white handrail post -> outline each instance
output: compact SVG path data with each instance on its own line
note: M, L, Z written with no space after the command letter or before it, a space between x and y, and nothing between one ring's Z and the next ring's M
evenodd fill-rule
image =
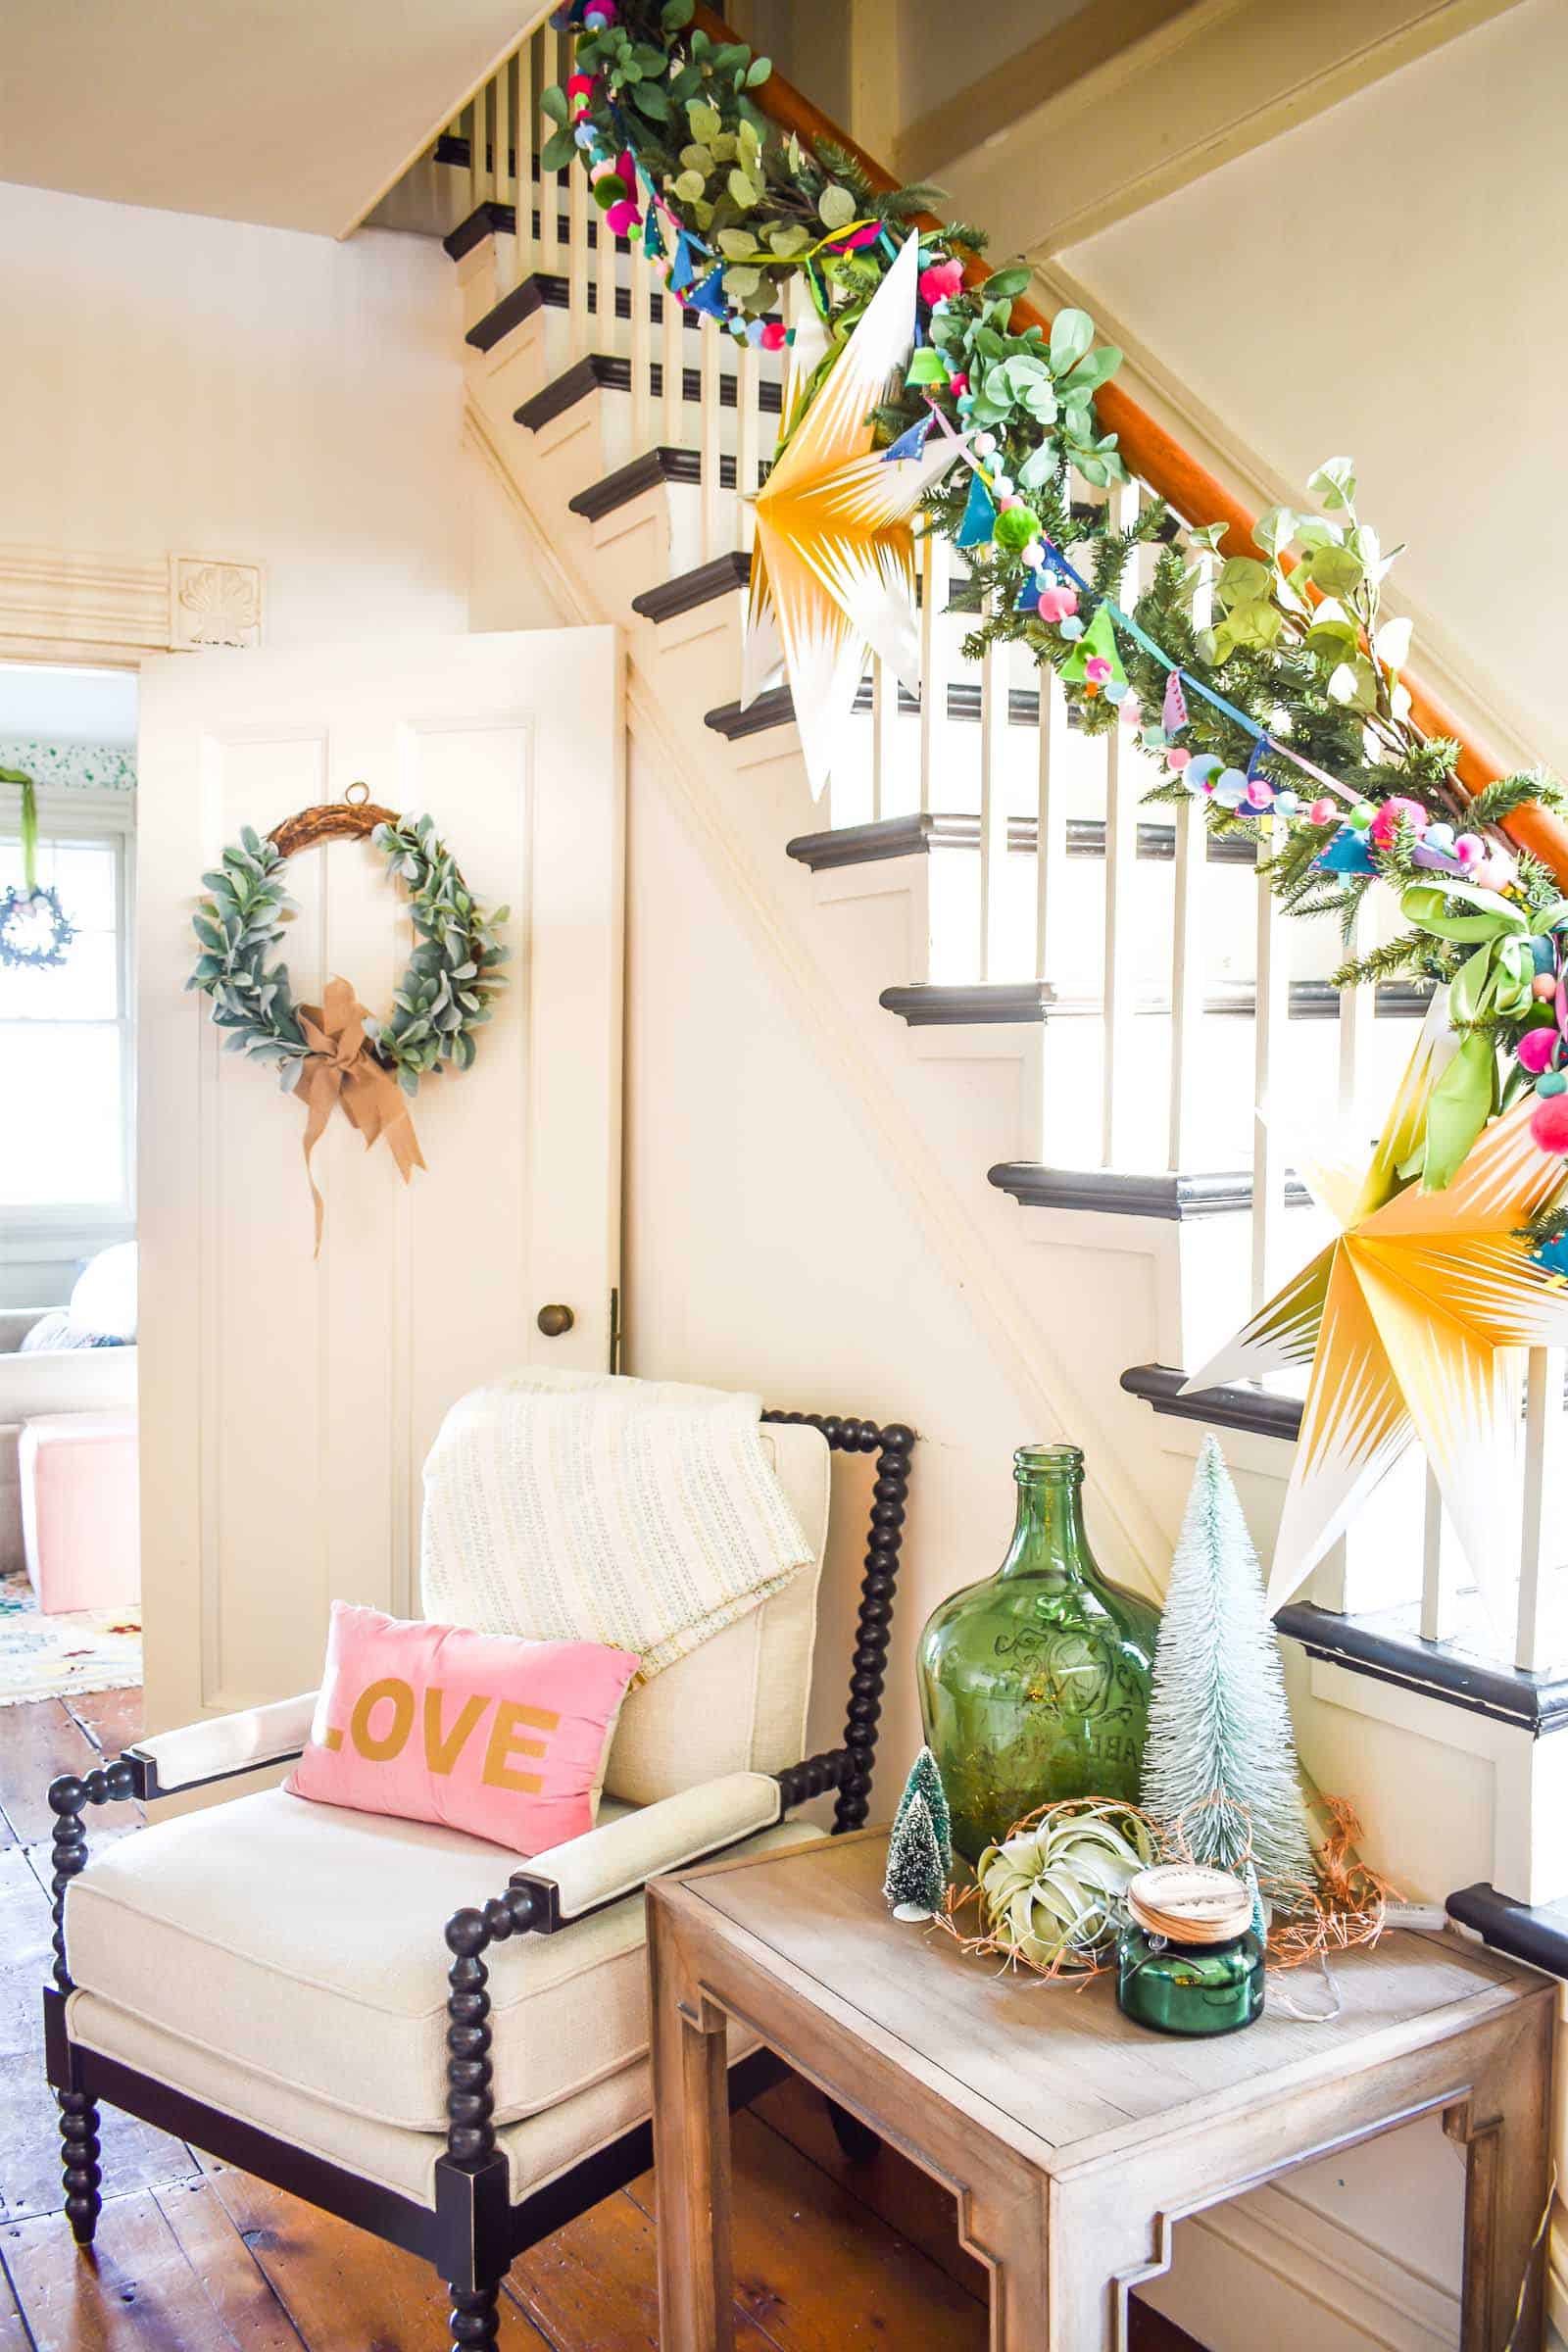
M1050 977L1050 962L1061 935L1061 908L1067 878L1065 869L1067 784L1071 747L1065 688L1049 659L1039 665L1036 902L1035 908L1035 977L1043 982Z
M1194 801L1186 796L1174 810L1174 856L1169 1088L1168 1166L1174 1173L1182 1170L1191 1147L1202 1008L1201 898L1205 867L1206 829Z
M1116 1167L1126 1149L1132 1098L1130 1082L1138 975L1137 933L1135 910L1137 837L1137 785L1132 759L1124 756L1122 729L1114 723L1104 737L1105 808L1104 935L1102 993L1103 1056L1102 1079L1102 1160L1106 1167ZM1117 487L1111 502L1111 526L1125 530L1136 520L1141 505L1141 485L1135 481ZM1119 582L1111 592L1121 594Z
M761 363L760 351L749 342L739 346L736 381L737 419L736 430L736 488L732 544L738 552L749 552L755 535L755 500L759 485L761 461Z

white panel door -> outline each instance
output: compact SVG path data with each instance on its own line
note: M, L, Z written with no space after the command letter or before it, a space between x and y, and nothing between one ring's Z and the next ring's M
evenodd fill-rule
M613 630L586 628L153 660L142 671L138 880L142 1535L149 1729L306 1690L318 1679L329 1599L341 1596L415 1615L421 1464L445 1408L470 1386L527 1360L605 1369L619 1246L623 747L621 660ZM368 1151L338 1111L316 1149L326 1225L318 1259L302 1152L304 1106L266 1069L223 1050L204 997L184 993L201 876L247 823L262 832L363 779L372 800L410 816L428 811L481 904L511 906L509 976L469 1072L424 1077L412 1109L426 1165L406 1188L384 1144ZM372 1014L383 1014L415 940L402 892L369 843L334 842L292 858L286 885L299 906L282 949L296 999L319 1004L324 981L341 975ZM536 1320L546 1303L571 1307L571 1331L546 1339Z

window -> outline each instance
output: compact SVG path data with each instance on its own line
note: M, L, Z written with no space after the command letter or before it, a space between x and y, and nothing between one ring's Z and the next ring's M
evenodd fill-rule
M131 797L72 792L39 795L38 883L55 889L76 931L64 962L46 969L0 967L0 1222L11 1228L130 1219L132 1196L132 1041L129 944ZM0 890L22 883L21 848L14 812L0 809Z

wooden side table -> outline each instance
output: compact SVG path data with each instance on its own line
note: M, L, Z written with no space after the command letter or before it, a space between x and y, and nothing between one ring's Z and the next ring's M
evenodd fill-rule
M1302 2163L1437 2110L1467 2157L1461 2341L1465 2352L1505 2352L1547 2184L1554 1984L1453 1937L1396 1934L1335 1962L1345 2005L1334 2022L1305 2023L1275 2009L1239 2034L1192 2042L1149 2034L1120 2017L1108 1979L1071 1988L975 1964L942 1935L892 1921L881 1900L886 1833L868 1832L755 1860L724 1862L650 1888L662 2342L665 2352L728 2352L733 2340L725 2026L733 2018L956 2194L961 2239L991 2269L994 2352L1120 2352L1126 2341L1128 2290L1169 2267L1173 2224ZM1538 2259L1511 2352L1538 2352L1544 2320Z

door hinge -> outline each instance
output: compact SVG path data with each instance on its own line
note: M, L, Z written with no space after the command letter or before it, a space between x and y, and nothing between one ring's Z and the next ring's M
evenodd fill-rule
M612 1287L610 1296L609 1370L612 1375L619 1372L623 1337L620 1316L620 1293L618 1287Z

